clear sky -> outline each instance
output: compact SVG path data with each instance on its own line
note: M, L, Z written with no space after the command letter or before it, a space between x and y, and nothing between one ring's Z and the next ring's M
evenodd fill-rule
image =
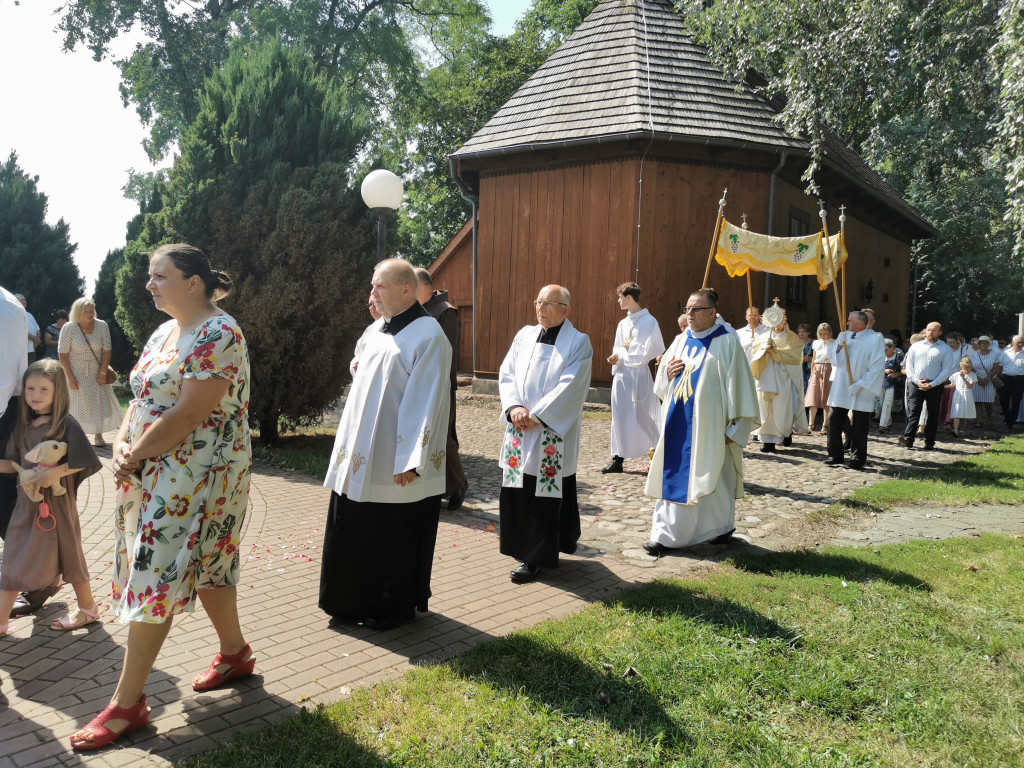
M146 132L132 108L123 107L118 89L119 75L111 61L94 62L88 49L69 54L62 53L55 12L62 4L59 0L0 0L0 69L2 73L0 131L0 161L5 161L13 149L24 172L39 177L39 189L49 197L48 220L55 224L62 217L70 226L71 241L79 245L75 258L90 293L106 252L124 244L125 224L137 213L137 204L121 195L130 167L140 171L153 169L140 143ZM495 34L508 34L531 0L489 0ZM126 41L116 53L130 50L132 43ZM17 292L18 286L5 286Z

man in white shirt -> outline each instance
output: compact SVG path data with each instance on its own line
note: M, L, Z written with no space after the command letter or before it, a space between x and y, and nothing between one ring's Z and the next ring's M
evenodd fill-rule
M574 327L567 317L572 307L569 292L564 286L548 285L541 289L534 303L538 325L525 326L517 333L498 373L502 413L499 419L507 426L498 461L503 475L499 503L500 525L500 552L522 562L509 576L515 584L535 580L543 568L557 568L560 553L574 554L581 531L576 489L576 477L583 406L591 381L592 349L589 338Z
M445 488L445 451L448 423L451 348L439 324L416 302L417 280L413 267L401 259L388 259L378 264L373 274L371 297L383 317L364 338L350 390L340 422L324 486L332 490L325 530L318 606L335 619L358 621L373 629L388 629L415 617L415 610L427 611L441 496Z
M602 473L622 473L624 459L646 458L657 442L659 434L658 420L659 402L653 391L653 381L649 367L650 361L659 357L666 349L658 322L639 302L641 290L636 283L623 283L617 287L618 306L628 314L617 326L612 353L606 360L612 365L611 409L611 462L602 469Z
M1012 339L1010 346L1003 350L999 362L1003 368L1000 376L1004 385L998 392L1006 429L1011 431L1020 411L1022 396L1024 392L1024 338L1016 334Z
M27 301L24 295L19 293L14 295L25 310L27 325L27 347L28 363L30 364L35 361L36 357L35 349L41 343L41 337L40 326L32 314L27 311Z
M907 422L904 433L898 440L899 444L909 448L913 446L920 420L922 404L926 404L927 408L924 436L924 450L933 450L940 419L942 415L940 406L944 386L950 376L958 370L959 356L941 339L942 327L939 322L931 322L925 328L925 338L911 346L904 361L904 369L906 374Z

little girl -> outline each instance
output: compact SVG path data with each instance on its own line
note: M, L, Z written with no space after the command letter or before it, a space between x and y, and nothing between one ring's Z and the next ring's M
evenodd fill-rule
M953 389L950 416L953 421L953 434L957 437L963 437L962 426L966 420L972 420L976 418L976 410L973 393L970 391L979 379L973 371L970 358L965 356L961 358L959 365L959 371L951 376L947 387Z
M49 469L40 479L43 484L57 479L68 493L54 496L48 488L40 489L52 517L40 517L40 502L32 502L20 486L4 544L3 562L0 573L0 636L8 631L8 618L19 592L37 590L59 582L60 577L73 585L79 609L53 622L52 630L71 630L98 620L99 611L91 589L90 579L81 542L81 532L76 500L77 490L82 481L100 469L100 462L82 429L69 412L70 397L66 378L59 361L44 359L31 364L25 372L17 424L2 453L0 473L15 473L14 462L27 469L34 465L23 457L40 442L54 440L67 443L66 462Z

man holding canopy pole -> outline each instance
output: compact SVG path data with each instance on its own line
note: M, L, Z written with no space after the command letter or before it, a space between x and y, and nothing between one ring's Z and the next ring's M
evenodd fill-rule
M829 397L828 457L824 463L830 466L842 466L845 462L842 432L842 426L849 414L851 418L851 458L847 466L852 469L862 469L866 463L868 429L876 398L881 394L884 372L884 346L881 350L875 342L875 334L866 334L868 319L862 311L851 311L848 317L848 331L841 332L829 353L834 375Z

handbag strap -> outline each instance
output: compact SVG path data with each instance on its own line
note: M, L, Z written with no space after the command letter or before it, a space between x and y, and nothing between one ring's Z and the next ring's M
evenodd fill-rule
M76 323L76 325L81 333L98 365L98 367L102 368L102 364L99 357L97 356L95 351L92 347L87 335L85 333L81 326Z

